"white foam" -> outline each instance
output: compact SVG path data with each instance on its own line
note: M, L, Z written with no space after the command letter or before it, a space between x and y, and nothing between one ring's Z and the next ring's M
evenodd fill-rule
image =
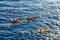
M55 2L60 1L60 0L43 0L46 1L50 1Z
M0 26L9 26L13 24L8 23L6 24L0 24Z
M46 40L53 40L53 38L50 38L46 37Z

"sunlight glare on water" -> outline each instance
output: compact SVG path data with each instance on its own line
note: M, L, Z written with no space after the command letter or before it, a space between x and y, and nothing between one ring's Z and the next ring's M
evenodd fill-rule
M60 0L0 0L0 40L60 40ZM44 33L37 33L36 29L37 31L39 29L50 29L50 32ZM10 20L16 18L21 18L19 17L23 18L23 20L15 23L11 23ZM28 16L37 16L37 18L33 20L29 21L26 20L27 15ZM15 9L13 11L9 13L9 12L6 11L9 9Z

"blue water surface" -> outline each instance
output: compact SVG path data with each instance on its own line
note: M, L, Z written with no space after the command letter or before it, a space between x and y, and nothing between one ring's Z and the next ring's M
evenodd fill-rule
M0 40L60 40L60 15L59 17L60 13L60 5L59 7L60 2L56 1L51 1L37 0L0 0ZM12 22L8 21L14 18L19 18L19 17L23 18L23 20L19 22L15 23L10 23ZM50 32L46 33L37 33L36 29L37 30L38 29L50 29ZM37 16L37 18L31 21L27 21L26 18L28 16ZM14 9L14 11L9 13L10 12L6 12L7 10L8 9Z

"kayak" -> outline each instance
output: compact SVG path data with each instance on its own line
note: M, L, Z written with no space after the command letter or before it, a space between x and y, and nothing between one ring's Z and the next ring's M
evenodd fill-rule
M38 29L37 31L38 33L42 33L49 32L51 30L47 29Z
M28 20L35 19L38 17L36 16L28 16L26 19Z
M8 9L7 12L11 12L15 10L13 9Z
M16 19L12 19L9 21L14 22L22 21L22 18L14 18Z

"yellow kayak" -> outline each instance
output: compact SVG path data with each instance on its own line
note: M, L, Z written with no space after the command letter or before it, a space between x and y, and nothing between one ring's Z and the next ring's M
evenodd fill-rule
M37 31L38 33L42 33L49 32L51 30L47 29L38 29Z

